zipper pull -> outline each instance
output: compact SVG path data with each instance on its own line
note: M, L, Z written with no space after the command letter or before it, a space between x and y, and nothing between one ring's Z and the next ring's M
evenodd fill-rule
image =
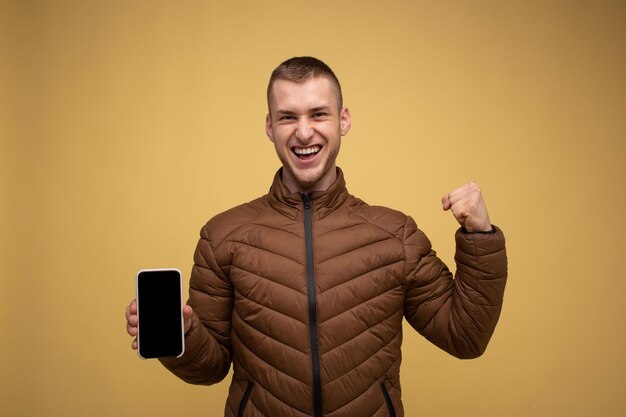
M307 210L311 208L311 204L312 196L310 193L305 194L303 193L302 195L304 207Z

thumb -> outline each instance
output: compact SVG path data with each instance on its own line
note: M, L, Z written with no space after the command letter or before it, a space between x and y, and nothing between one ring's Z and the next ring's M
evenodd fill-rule
M192 307L188 305L184 305L183 308L184 329L185 334L190 330L191 324L191 320L193 313Z

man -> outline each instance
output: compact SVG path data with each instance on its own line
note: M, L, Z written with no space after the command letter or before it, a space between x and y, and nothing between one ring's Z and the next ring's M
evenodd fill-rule
M328 417L403 416L399 375L403 316L424 337L451 354L464 359L483 354L500 314L506 277L506 258L503 233L491 224L478 185L468 184L442 197L443 210L450 210L461 226L456 235L457 273L455 279L433 252L429 241L409 216L387 208L370 206L347 193L342 171L335 164L342 136L348 133L351 121L349 110L343 106L340 84L334 74L323 62L309 56L289 59L274 70L268 86L268 112L265 128L282 164L267 195L213 217L202 229L191 274L188 306L184 307L186 350L184 357L160 359L167 368L188 383L213 385L224 378L233 362L233 375L225 411L225 416L303 416ZM136 336L136 306L133 300L126 312L128 334Z

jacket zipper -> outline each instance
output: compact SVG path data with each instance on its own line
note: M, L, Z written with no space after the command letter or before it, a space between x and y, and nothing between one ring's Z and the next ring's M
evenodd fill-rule
M316 298L314 267L313 250L312 225L312 208L311 204L312 198L311 194L302 194L304 209L305 244L306 250L306 267L309 313L309 326L311 346L312 369L313 381L314 417L322 417L322 404L319 351Z
M396 417L396 415L394 407L390 396L383 382L381 386L382 391L387 405L390 416L391 417Z
M245 391L241 401L240 404L238 411L238 417L243 417L246 405L249 399L250 394L253 386L253 382L248 382L248 384Z

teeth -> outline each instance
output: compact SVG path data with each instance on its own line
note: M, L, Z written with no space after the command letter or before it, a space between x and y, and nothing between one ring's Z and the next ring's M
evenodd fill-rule
M306 155L316 153L321 149L320 146L312 146L314 147L302 148L295 148L294 146L294 152L299 155Z

